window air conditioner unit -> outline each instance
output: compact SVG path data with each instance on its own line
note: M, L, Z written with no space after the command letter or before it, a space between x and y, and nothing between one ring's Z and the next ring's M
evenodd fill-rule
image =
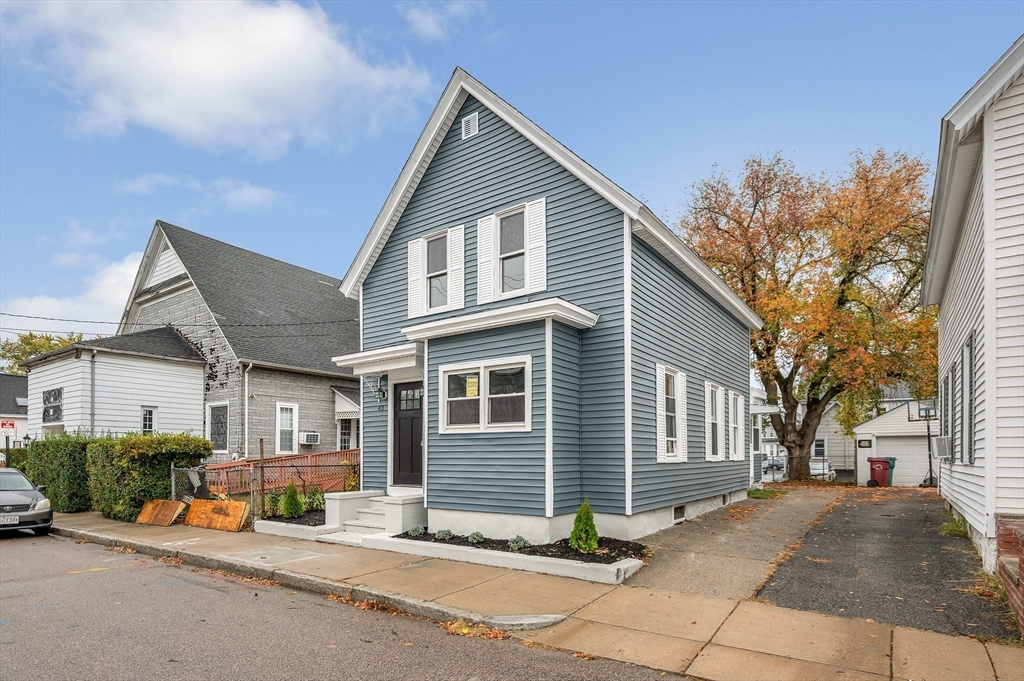
M320 443L320 435L316 432L299 432L299 443L305 445L316 445Z

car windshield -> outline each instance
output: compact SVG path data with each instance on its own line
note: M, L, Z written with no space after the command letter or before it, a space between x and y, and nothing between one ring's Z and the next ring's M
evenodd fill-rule
M22 473L11 472L0 473L0 491L26 491L33 490L34 486Z

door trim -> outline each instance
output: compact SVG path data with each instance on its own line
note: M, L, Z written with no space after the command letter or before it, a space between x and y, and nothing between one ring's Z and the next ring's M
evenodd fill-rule
M411 483L396 483L395 478L395 460L398 446L395 440L395 429L397 425L397 414L400 404L396 387L401 385L420 384L421 400L426 399L421 391L425 391L425 383L421 378L401 379L392 381L389 376L388 412L389 416L389 472L388 483L389 495L391 489L396 489L396 496L401 496L409 493L408 490L416 490L421 494L425 472L423 468L423 443L426 438L426 424L421 415L421 438L420 453L421 480L419 484Z

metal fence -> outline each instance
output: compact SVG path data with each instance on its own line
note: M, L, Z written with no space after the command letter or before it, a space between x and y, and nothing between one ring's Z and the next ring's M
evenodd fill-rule
M257 461L240 466L222 467L171 468L172 498L190 503L194 499L210 499L248 501L255 517L267 517L275 515L279 502L290 484L294 484L298 493L305 496L319 493L356 491L360 490L360 466L358 462L350 462L331 464L279 463L272 459L261 464Z

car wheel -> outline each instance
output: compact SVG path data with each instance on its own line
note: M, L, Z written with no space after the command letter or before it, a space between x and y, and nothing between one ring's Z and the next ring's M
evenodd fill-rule
M36 536L44 536L50 534L50 526L45 526L47 527L42 527L34 528L33 531Z

